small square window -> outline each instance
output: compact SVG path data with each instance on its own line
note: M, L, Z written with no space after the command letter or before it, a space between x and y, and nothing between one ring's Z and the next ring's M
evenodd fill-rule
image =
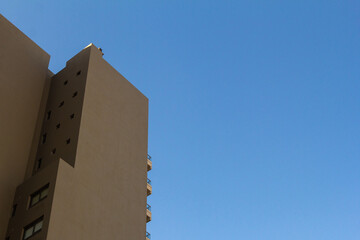
M42 162L42 158L39 158L37 162L37 170L41 168Z
M51 111L48 111L47 114L47 120L49 120L51 115Z
M78 71L77 74L78 77L81 73L81 71Z

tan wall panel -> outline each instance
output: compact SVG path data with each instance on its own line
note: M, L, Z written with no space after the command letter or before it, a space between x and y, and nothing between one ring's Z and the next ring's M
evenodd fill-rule
M8 227L7 235L12 239L22 239L23 235L23 228L34 221L42 216L44 217L44 221L43 226L41 232L37 234L30 239L34 240L41 239L46 239L47 229L48 225L55 186L59 163L63 161L62 159L58 159L50 164L44 169L40 170L36 175L26 181L17 188L13 204L17 204L15 215L10 219ZM30 200L30 196L37 191L43 187L49 183L49 191L46 198L40 201L36 205L29 207Z
M0 121L0 225L0 239L4 239L16 187L21 184L24 178L39 111L40 104L46 79L47 69L49 61L49 55L39 47L8 21L0 14L0 110L1 114Z
M36 160L41 159L41 169L45 167L53 161L59 158L63 159L74 167L75 162L76 150L80 124L82 107L89 60L89 52L85 49L75 56L75 60L68 62L65 68L51 78L51 84L45 112L42 117L43 125L41 131L41 137L38 141L38 150L36 156ZM33 167L35 173L37 169ZM73 118L69 117L74 114ZM51 152L56 149L55 153ZM61 102L64 105L60 106ZM46 138L42 139L44 135Z
M132 85L103 59L100 53L94 46L90 46L91 50L90 63L87 78L76 160L74 168L64 163L60 163L54 197L48 234L48 238L53 240L62 239L77 239L96 240L101 239L108 240L119 239L134 240L145 239L146 225L146 196L147 140L148 100Z
M40 107L34 135L33 137L31 149L28 162L25 176L25 180L29 179L33 174L34 170L34 166L36 163L36 157L38 146L41 136L43 123L43 119L46 111L47 101L51 84L51 78L54 74L49 70L48 71L47 76L45 84L43 91Z

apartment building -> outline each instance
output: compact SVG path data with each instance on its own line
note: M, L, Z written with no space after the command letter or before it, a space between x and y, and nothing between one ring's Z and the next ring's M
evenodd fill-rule
M146 229L147 222L151 221L151 208L146 200L152 192L151 182L148 177L148 172L152 167L151 157L147 154L148 122L148 99L108 63L104 59L101 50L91 44L67 61L65 68L55 74L48 70L49 55L0 14L0 131L1 135L0 142L0 239L35 240L52 239L107 240L122 239L127 240L150 239L150 235Z

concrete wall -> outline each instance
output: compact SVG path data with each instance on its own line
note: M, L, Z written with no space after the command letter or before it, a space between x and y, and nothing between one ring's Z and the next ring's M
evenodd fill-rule
M25 176L25 180L29 179L33 174L34 172L34 168L36 160L36 156L38 151L38 146L40 141L43 125L43 121L45 114L47 105L47 101L49 94L51 83L51 79L54 74L49 70L48 71L47 76L45 84L43 91L38 118L36 125L35 132L33 137L31 149L28 163L27 164L27 168Z
M49 55L27 37L0 14L0 110L1 114L0 123L0 232L0 239L4 239L7 226L10 216L16 187L23 182L26 170L39 112L40 104L47 75L49 59Z
M44 224L42 230L31 239L46 239L48 224L49 224L52 202L59 162L63 162L64 164L74 166L81 116L87 72L89 64L90 49L85 49L68 61L65 68L55 75L48 74L49 81L44 88L42 100L35 134L32 141L31 158L29 162L26 177L26 181L18 187L13 204L17 206L16 215L10 218L7 235L11 239L18 239L22 238L24 227L43 216L43 220ZM40 188L46 184L50 184L49 195L46 199L32 208L28 208L30 196ZM52 152L54 148L57 152ZM41 164L38 163L41 158Z
M107 240L119 239L134 240L145 239L146 225L146 204L147 148L148 100L132 85L103 59L98 49L91 44L90 61L87 76L78 143L74 169L64 162L60 162L57 178L48 232L48 239L56 240L65 239Z
M38 171L36 175L32 177L27 180L17 188L13 204L17 206L14 216L10 218L7 232L6 236L10 237L10 239L23 239L23 231L24 227L31 223L35 220L43 216L44 218L44 223L41 231L32 237L30 239L35 240L47 239L46 237L50 216L56 181L59 163L64 161L60 159L57 159L49 164L47 167ZM49 185L49 191L47 197L39 202L35 205L30 208L29 206L30 200L31 195L36 192L47 184Z
M90 49L84 49L66 64L65 68L51 78L51 84L47 101L46 108L42 117L43 126L41 130L40 137L37 142L38 148L36 156L36 160L32 166L30 166L34 174L39 170L44 168L53 161L59 159L60 157L73 166L75 165L75 159L81 116L82 107L89 62Z

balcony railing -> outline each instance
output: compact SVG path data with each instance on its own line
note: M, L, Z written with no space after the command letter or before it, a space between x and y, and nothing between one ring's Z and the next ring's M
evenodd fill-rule
M147 171L150 171L152 169L152 165L151 156L149 155L147 155Z
M152 218L151 207L148 203L147 205L146 209L147 207L146 214L146 222L150 222Z
M151 240L151 234L147 232L146 233L146 238L149 238L147 239Z
M151 195L152 194L152 190L151 181L150 179L147 179L147 196Z

